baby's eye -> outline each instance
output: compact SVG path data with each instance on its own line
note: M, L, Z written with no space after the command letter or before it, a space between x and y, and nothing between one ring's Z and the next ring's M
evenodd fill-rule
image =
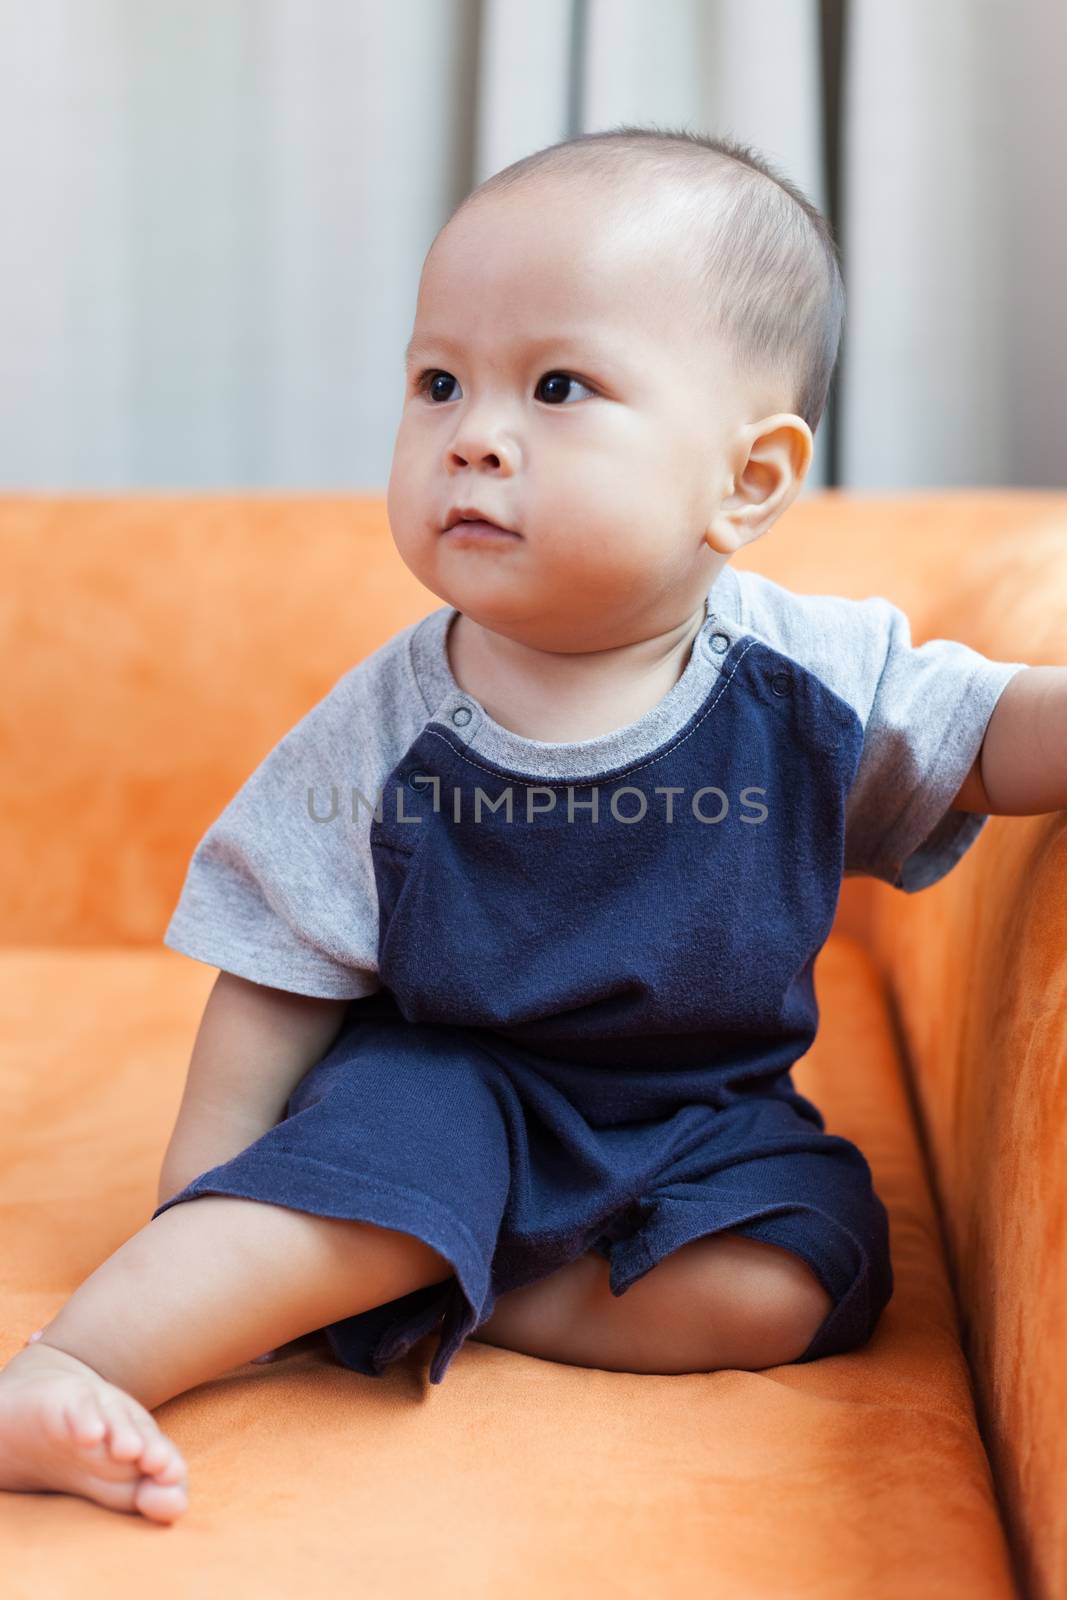
M456 384L452 375L440 369L431 369L420 375L416 382L416 393L426 393L433 401L443 401L452 397L448 394L443 392L440 385ZM590 395L593 391L589 387L572 375L558 371L552 371L543 375L536 386L537 390L548 384L554 385L554 394L548 398L547 403L557 404L558 385L576 385Z
M577 385L588 393L592 392L588 387L575 377L563 372L549 372L538 383L538 389L544 384L556 384L560 382L566 385Z

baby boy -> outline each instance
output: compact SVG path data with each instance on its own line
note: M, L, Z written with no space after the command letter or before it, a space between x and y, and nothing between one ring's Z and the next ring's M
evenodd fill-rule
M935 882L963 855L989 816L1067 808L1067 670L993 661L952 640L912 647L905 615L886 600L798 595L729 561L772 527L802 489L837 356L844 300L834 241L818 211L751 150L690 134L623 128L566 142L518 162L470 194L436 237L423 268L387 505L402 560L444 604L355 665L265 759L199 843L165 942L217 968L150 1222L100 1266L0 1376L0 1487L77 1492L108 1506L172 1522L187 1506L187 1469L151 1409L270 1347L322 1328L340 1361L374 1377L435 1329L434 1383L468 1337L542 1358L615 1370L674 1373L813 1361L869 1340L893 1289L886 1213L862 1151L832 1133L789 1076L818 1026L811 969L831 926L844 873L867 872L910 892Z

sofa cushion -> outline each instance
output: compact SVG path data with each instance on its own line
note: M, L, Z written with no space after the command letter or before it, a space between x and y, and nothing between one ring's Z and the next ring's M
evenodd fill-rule
M219 1586L264 1596L345 1591L412 1597L670 1596L672 1600L762 1600L933 1593L996 1600L1016 1593L991 1476L978 1430L942 1244L879 978L861 945L835 934L818 957L815 976L823 1023L814 1048L794 1067L795 1086L822 1109L827 1127L863 1149L890 1214L895 1293L866 1347L809 1364L669 1376L637 1375L560 1365L469 1340L437 1388L426 1377L435 1334L377 1379L335 1365L317 1335L292 1342L271 1365L246 1364L168 1402L155 1413L190 1465L190 1506L166 1544L166 1592L192 1594L208 1571ZM4 1238L3 1361L55 1312L97 1265L151 1218L157 1177L213 971L168 951L101 946L91 950L10 947L0 952L0 1000L9 1023L0 1040L6 1118L0 1126ZM24 1595L159 1586L159 1530L68 1496L0 1495L0 1529L9 1592Z

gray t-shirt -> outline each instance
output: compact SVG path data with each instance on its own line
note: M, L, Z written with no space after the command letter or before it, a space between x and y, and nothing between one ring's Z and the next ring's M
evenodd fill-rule
M846 805L844 875L870 874L910 893L939 881L973 843L988 817L948 809L976 758L993 708L1008 681L1027 663L993 661L962 643L937 638L915 648L906 614L886 599L796 594L762 575L725 566L707 595L705 622L683 673L666 697L636 721L593 739L558 744L524 738L498 724L452 677L444 641L456 610L446 604L405 628L347 671L265 757L197 843L163 943L178 952L259 983L306 995L342 999L369 995L381 987L378 976L378 899L368 830L387 777L429 722L444 723L472 754L536 781L588 780L657 751L709 698L748 640L758 640L816 677L852 711L863 730L862 752Z

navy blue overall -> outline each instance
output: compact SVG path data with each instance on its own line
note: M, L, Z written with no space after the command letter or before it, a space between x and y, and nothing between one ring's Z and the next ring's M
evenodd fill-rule
M820 1111L795 1090L789 1069L813 1042L818 1020L812 966L833 922L843 866L845 801L862 749L857 715L811 672L754 638L736 640L719 678L688 721L650 755L581 783L512 771L472 751L447 721L429 720L388 776L369 832L380 907L379 992L352 1001L336 1042L292 1092L283 1120L236 1157L202 1174L154 1212L203 1194L226 1193L410 1232L442 1253L454 1275L326 1328L331 1348L344 1365L374 1377L435 1328L440 1334L429 1377L439 1383L461 1342L492 1314L496 1297L596 1249L608 1262L616 1296L685 1242L725 1229L792 1250L812 1267L834 1301L801 1363L865 1344L893 1291L887 1214L861 1150L825 1129Z

